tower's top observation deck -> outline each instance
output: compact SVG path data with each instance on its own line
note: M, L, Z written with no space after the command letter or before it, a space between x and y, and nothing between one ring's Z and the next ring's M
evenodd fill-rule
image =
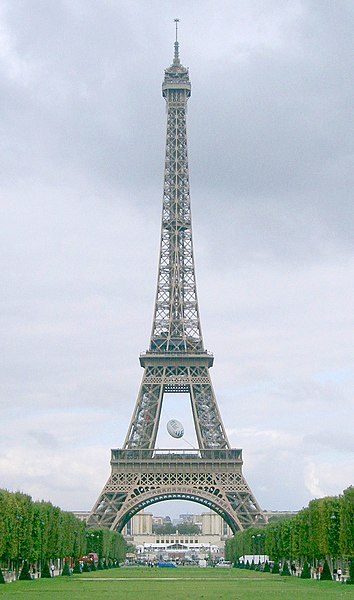
M172 65L165 69L165 75L162 87L162 95L168 102L169 98L168 90L185 90L186 94L186 100L191 94L191 84L189 80L189 70L181 64L179 56L178 27L178 19L175 19L176 27L176 37L174 45L174 57Z

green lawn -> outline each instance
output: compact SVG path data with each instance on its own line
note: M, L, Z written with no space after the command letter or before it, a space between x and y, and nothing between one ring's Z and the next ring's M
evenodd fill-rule
M286 577L236 569L214 569L182 568L170 569L122 568L73 576L13 583L0 586L0 597L24 598L56 600L117 599L170 600L252 600L256 599L269 600L285 599L294 600L333 600L354 598L354 587L336 582L325 582Z

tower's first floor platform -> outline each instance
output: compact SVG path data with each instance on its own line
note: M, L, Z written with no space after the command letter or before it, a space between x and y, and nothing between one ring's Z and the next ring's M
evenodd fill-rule
M89 516L88 525L92 527L105 527L115 530L121 531L128 521L139 511L156 502L172 499L194 501L207 507L219 514L234 532L258 524L265 523L264 516L242 473L242 451L238 449L202 449L198 450L148 449L112 449L111 454L111 474Z

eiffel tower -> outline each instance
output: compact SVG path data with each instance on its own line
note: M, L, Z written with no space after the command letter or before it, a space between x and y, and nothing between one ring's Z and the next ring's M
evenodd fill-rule
M180 63L176 21L176 35L173 64L165 70L162 93L167 105L167 126L160 253L155 308L149 350L140 356L140 365L145 368L140 389L123 448L111 450L111 474L88 518L88 526L121 531L126 523L139 511L156 502L171 499L196 501L220 514L234 532L265 522L264 516L242 473L242 450L231 448L218 408L209 372L214 356L204 349L198 305L193 252L186 122L187 101L192 93L188 70ZM157 449L155 445L163 401L165 393L189 393L198 447L194 450Z

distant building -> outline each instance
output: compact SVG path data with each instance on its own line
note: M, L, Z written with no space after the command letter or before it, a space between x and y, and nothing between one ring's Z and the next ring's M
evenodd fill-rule
M90 511L71 511L74 516L80 520L86 522L90 514Z
M278 511L264 510L263 513L265 517L267 522L270 522L285 518L291 517L296 515L298 511Z
M165 557L179 558L183 560L208 556L217 558L223 555L224 551L225 540L233 533L220 516L211 511L200 515L189 515L185 521L185 515L180 515L179 522L197 524L200 528L200 533L182 534L178 532L178 522L176 526L176 533L165 534L157 531L153 532L153 524L166 524L166 517L156 517L151 514L142 511L133 517L129 523L124 527L122 533L129 542L135 545L140 556L152 561L152 556L160 559Z
M210 511L200 514L185 513L180 515L178 520L173 521L177 529L176 533L164 534L157 531L153 532L153 524L162 526L171 523L171 517L155 516L147 512L141 511L134 516L123 529L122 533L128 542L136 546L137 556L144 560L165 559L172 558L182 560L205 558L216 560L224 554L225 540L233 535L231 530L222 518L214 512ZM296 511L263 511L268 522L296 515ZM178 523L187 523L199 525L200 533L182 534L178 532ZM86 521L89 515L89 511L77 511L72 513L82 521Z

